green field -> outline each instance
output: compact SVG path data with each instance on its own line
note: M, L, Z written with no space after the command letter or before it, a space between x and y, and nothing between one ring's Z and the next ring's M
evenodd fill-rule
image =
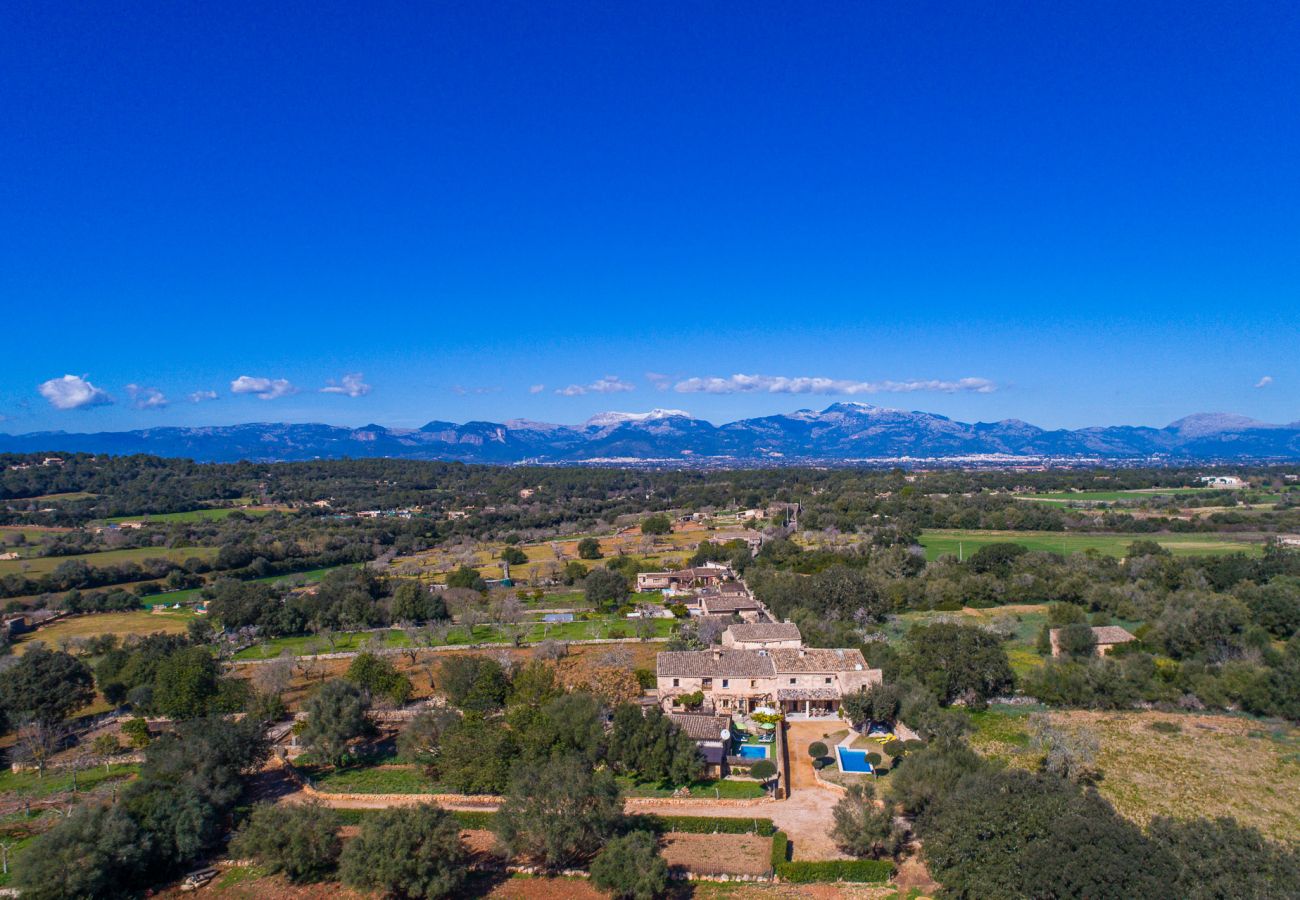
M307 655L311 652L322 653L353 651L369 646L375 638L380 638L384 648L399 648L411 645L405 633L397 628L371 632L347 632L336 635L333 646L317 636L307 635L278 638L246 648L234 656L236 660L274 658L286 650L295 655ZM533 643L548 639L570 641L618 637L635 638L634 620L608 617L598 619L553 624L529 623L523 641ZM473 628L473 634L463 626L454 626L443 641L431 646L465 646L476 644L508 642L509 638L501 627L479 624ZM676 627L678 620L656 619L654 637L668 637Z
M25 574L35 576L50 574L64 561L81 561L93 567L102 567L131 562L139 563L147 559L165 559L178 563L192 557L209 560L216 555L217 549L212 547L183 547L179 548L147 547L104 551L96 553L61 556L38 557L26 559L0 560L0 575L11 574Z
M240 508L209 508L173 513L114 517L103 520L106 524L119 524L123 522L142 522L148 524L206 521L214 521L224 519L237 511L252 517L266 516L275 510Z
M1016 494L1016 499L1068 502L1101 502L1138 501L1146 499L1182 495L1193 495L1223 493L1224 489L1215 489L1191 487L1175 487L1171 488L1160 488L1106 491L1069 491Z
M970 742L981 753L1023 768L1035 768L1040 757L1030 743L1029 716L1037 711L1047 715L1056 726L1089 731L1099 742L1097 762L1103 773L1097 789L1124 816L1143 825L1157 814L1181 819L1229 815L1275 839L1295 843L1300 830L1300 730L1285 723L1258 721L1245 716L1127 711L1046 711L1042 708L994 706L971 716L975 729ZM1150 726L1156 722L1170 723L1174 733L1159 733Z
M158 605L171 605L177 603L187 603L199 601L202 588L188 589L147 595L141 598L141 602L147 607ZM273 583L287 580L297 583L307 584L320 581L326 574L338 567L325 567L306 571L265 577L251 580L251 583Z
M1106 555L1123 557L1131 543L1138 540L1152 540L1176 555L1213 555L1240 552L1250 555L1262 554L1262 545L1212 534L1104 534L1026 531L1000 531L929 529L922 532L921 543L925 549L927 560L933 560L943 555L961 555L966 557L986 544L1010 542L1019 544L1031 550L1064 554L1094 550Z

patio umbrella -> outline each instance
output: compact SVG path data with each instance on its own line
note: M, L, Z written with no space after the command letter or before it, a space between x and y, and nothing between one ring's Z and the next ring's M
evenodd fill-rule
M759 728L763 730L770 731L775 730L775 725L771 723L759 723Z

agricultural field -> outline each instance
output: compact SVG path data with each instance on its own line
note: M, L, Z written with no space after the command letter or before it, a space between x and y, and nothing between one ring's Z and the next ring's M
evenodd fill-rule
M94 553L61 556L37 557L22 559L0 560L0 575L12 574L45 575L54 571L62 562L79 561L94 567L103 567L133 562L140 563L148 559L166 559L176 563L181 563L192 557L209 560L217 554L217 547L182 547L178 548L148 547L102 551Z
M196 615L189 608L155 613L143 611L92 613L60 619L35 631L22 635L14 645L15 654L21 654L34 642L42 642L51 647L58 647L71 640L115 633L121 637L157 633L179 634L185 632L189 622Z
M198 601L203 588L187 589L150 594L142 597L141 602L146 606L184 604ZM328 573L339 567L325 567L301 572L270 576L250 580L250 583L273 583L281 581L289 581L295 584L311 584L319 581Z
M957 620L964 624L995 625L1001 630L1010 631L1012 635L1004 644L1013 671L1019 677L1042 665L1044 659L1037 651L1037 640L1040 630L1047 622L1047 604L1018 604L981 609L969 608L947 612L914 611L891 617L883 629L891 641L901 640L912 625ZM1116 621L1115 623L1132 630L1139 623Z
M393 628L374 631L338 633L332 642L313 634L272 639L244 649L235 655L236 660L275 658L286 651L295 656L359 650L370 647L399 648L410 646L410 640L403 630ZM592 640L636 637L635 620L614 616L598 616L586 621L562 623L522 622L524 641L534 643L549 639L565 641ZM477 625L472 628L465 626L453 626L444 637L424 646L470 646L478 644L509 643L512 637L504 627L495 625ZM676 619L654 619L653 637L666 638L672 634L678 624Z
M1162 498L1177 496L1192 496L1224 493L1223 489L1215 489L1191 487L1173 487L1169 488L1159 488L1104 491L1064 491L1014 494L1017 499L1055 502L1104 502L1141 501L1145 499Z
M1094 550L1105 555L1123 557L1131 543L1138 540L1152 540L1176 555L1211 555L1241 553L1254 556L1262 553L1263 543L1212 534L1103 534L1059 532L968 530L954 529L928 529L922 532L921 544L925 548L927 560L933 560L943 555L959 555L966 557L984 545L1005 542L1016 543L1035 551L1045 551L1064 554Z
M650 565L676 568L684 565L700 542L706 540L724 540L737 534L740 526L709 527L699 523L675 523L673 533L660 536L642 536L638 528L624 529L615 534L575 535L543 543L518 545L528 558L527 563L510 566L511 578L520 583L556 578L567 562L577 560L590 568L602 565L604 560L623 554ZM491 542L468 547L449 547L397 558L392 563L393 572L436 582L444 581L446 574L462 565L469 565L486 578L499 578L502 574L500 556L506 545L500 542ZM603 558L595 560L580 560L576 545L584 537L597 537Z
M1090 731L1100 743L1097 763L1103 774L1097 789L1126 817L1142 824L1159 815L1183 818L1230 816L1274 839L1292 843L1300 842L1300 729L1294 725L1253 719L1245 716L1141 712L1047 711L1053 725ZM1038 759L1029 739L1028 718L1036 709L995 707L971 716L976 728L971 743L982 753L1025 768L1034 768Z

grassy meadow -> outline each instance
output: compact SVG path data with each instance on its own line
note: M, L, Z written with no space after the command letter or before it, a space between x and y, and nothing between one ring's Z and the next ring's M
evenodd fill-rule
M140 563L147 559L165 559L178 563L192 557L209 560L217 554L217 547L181 547L177 548L147 547L103 551L94 553L21 559L0 560L0 575L11 574L26 574L36 576L52 573L61 563L68 561L81 561L93 567L102 567L131 562Z
M144 611L111 612L97 613L68 617L21 636L15 644L15 653L20 654L33 642L41 642L56 648L67 641L107 634L115 634L121 636L160 633L177 634L185 632L189 622L196 615L189 608L156 613Z
M1138 540L1152 540L1176 555L1213 555L1235 553L1262 554L1262 544L1211 534L1103 534L1060 532L968 530L956 529L928 529L922 532L921 543L925 549L927 560L933 560L943 555L961 555L968 557L982 546L994 543L1017 543L1031 550L1067 554L1092 550L1109 556L1123 557L1131 543Z
M1300 728L1290 724L1260 721L1244 716L1125 711L1121 712L1079 711L1046 712L1054 724L1069 729L1088 729L1100 744L1097 762L1103 773L1097 789L1127 818L1144 824L1157 814L1178 818L1231 816L1274 839L1293 843L1300 842ZM1031 745L1028 724L1033 708L996 707L971 715L976 727L971 743L981 752L1015 766L1033 768L1038 758ZM1151 727L1158 722L1169 723L1162 732Z

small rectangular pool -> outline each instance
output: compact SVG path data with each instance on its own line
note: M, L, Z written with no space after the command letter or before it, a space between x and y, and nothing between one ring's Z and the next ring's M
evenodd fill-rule
M870 773L874 770L867 758L867 751L848 749L837 745L836 749L839 767L842 772L863 773Z
M769 756L767 746L749 744L744 744L739 747L738 756L749 759L765 759Z

